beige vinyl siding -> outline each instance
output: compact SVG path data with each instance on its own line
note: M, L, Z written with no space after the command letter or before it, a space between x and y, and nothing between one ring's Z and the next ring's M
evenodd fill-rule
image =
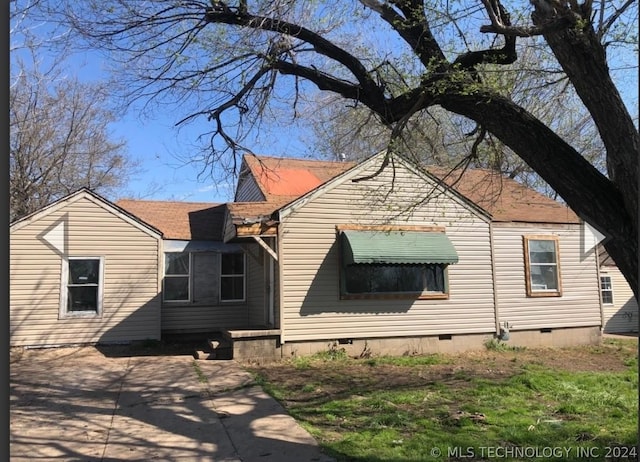
M619 269L615 266L602 266L600 272L601 275L607 275L611 277L612 288L613 292L613 304L603 304L604 326L604 332L609 333L616 333L637 332L639 327L638 310L638 304L629 285Z
M265 196L261 191L256 181L253 176L249 175L243 175L242 178L237 187L235 198L235 202L248 202L265 201Z
M496 276L496 285L499 307L500 322L508 322L512 330L590 326L599 326L601 322L599 298L599 284L595 253L582 257L580 237L581 235L580 224L558 224L554 225L499 223L493 223ZM526 293L524 252L523 236L529 235L544 236L557 236L558 241L562 296L558 297L528 297Z
M160 337L160 308L158 278L159 239L133 225L112 209L103 206L97 200L83 196L11 230L10 237L10 344L18 346L37 346L105 342L125 342ZM103 257L102 316L87 318L60 317L62 258L37 238L66 214L68 218L68 255L72 257Z
M281 258L283 285L282 301L283 315L283 340L288 341L475 333L493 333L495 328L489 233L489 225L486 218L472 211L466 203L448 192L434 195L425 204L416 204L417 195L433 193L421 177L398 165L394 173L390 167L374 179L356 183L347 178L335 187L298 205L282 222L282 251ZM398 299L339 300L339 249L335 228L336 224L367 225L443 226L459 255L459 263L448 266L449 300ZM371 165L359 177L375 172L378 165Z

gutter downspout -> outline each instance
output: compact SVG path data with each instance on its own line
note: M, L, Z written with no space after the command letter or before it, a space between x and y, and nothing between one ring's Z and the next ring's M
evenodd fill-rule
M494 306L495 324L496 333L495 334L498 339L501 335L500 318L499 303L499 299L497 291L496 277L495 256L494 240L493 231L493 225L492 221L489 221L489 241L490 245L491 265L491 271L493 291Z

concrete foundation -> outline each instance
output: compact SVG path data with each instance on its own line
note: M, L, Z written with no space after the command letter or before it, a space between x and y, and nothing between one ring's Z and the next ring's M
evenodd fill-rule
M279 341L279 335L266 332L262 335L236 332L229 336L233 344L233 359L275 360L307 356L334 349L343 350L351 357L365 357L385 355L399 356L440 353L455 353L483 349L486 343L494 338L494 333L474 334L458 334L434 336L361 339L338 339L332 340L287 342L283 345ZM599 326L590 327L543 329L510 332L510 339L504 342L506 345L522 347L564 347L594 344L599 344L602 336Z

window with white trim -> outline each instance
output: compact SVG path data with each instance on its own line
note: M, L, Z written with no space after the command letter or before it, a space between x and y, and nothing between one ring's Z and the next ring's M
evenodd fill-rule
M613 297L612 280L610 275L600 275L600 285L602 301L603 304L613 304Z
M185 301L190 301L190 272L191 262L190 253L186 252L167 252L165 255L165 272L163 282L163 300L172 302Z
M525 265L526 287L528 296L562 296L561 283L560 266L558 256L558 240L556 236L524 236L525 258Z
M103 274L102 276L103 262L103 257L69 257L64 263L65 267L63 273L63 294L61 312L62 316L91 316L100 315L102 311Z
M221 260L220 283L220 300L225 302L238 301L245 301L245 255L242 253L221 253Z

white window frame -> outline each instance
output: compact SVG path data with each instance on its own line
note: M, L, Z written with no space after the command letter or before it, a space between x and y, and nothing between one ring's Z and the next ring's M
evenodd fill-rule
M60 319L69 318L97 318L102 317L103 311L104 275L104 256L70 256L62 259L59 317ZM99 266L98 284L97 295L97 305L96 310L78 311L68 311L67 307L68 299L69 267L69 262L75 260L99 260Z
M614 305L614 298L612 278L611 275L604 273L600 275L600 290L601 298L603 305ZM611 302L605 302L603 296L604 292L609 292L611 297ZM607 278L609 282L609 288L607 289L602 289L603 279Z
M560 259L559 240L558 236L554 235L529 235L523 236L524 244L525 272L525 280L527 297L558 297L562 296L562 283ZM556 269L556 279L557 289L551 289L535 287L531 280L531 267L536 265L545 266L550 266L555 265ZM554 243L555 263L550 263L538 264L530 262L530 256L529 243L532 241L550 241Z
M169 303L174 304L187 303L191 302L192 296L192 270L193 266L192 257L192 252L180 251L165 251L163 254L163 264L162 297L163 303ZM167 277L172 278L187 278L188 282L188 295L187 299L173 300L167 300L165 297L165 281ZM166 254L187 254L189 262L188 275L167 275L166 272L167 268L166 261Z
M221 303L238 303L246 301L247 281L246 274L247 276L247 263L246 254L243 252L226 252L224 253L220 253L219 282L219 299ZM242 278L243 282L243 293L241 299L223 299L222 280L224 278ZM243 259L243 274L223 274L222 267L222 261L225 255L238 255L238 254L242 255Z

